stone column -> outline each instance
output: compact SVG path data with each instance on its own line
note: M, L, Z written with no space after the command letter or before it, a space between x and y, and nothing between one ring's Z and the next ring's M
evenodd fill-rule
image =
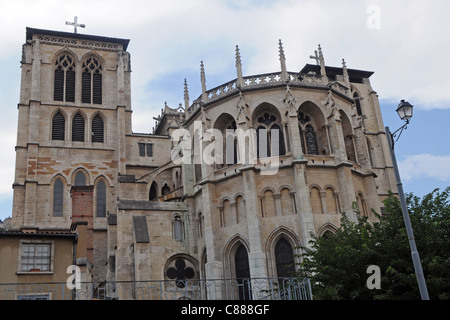
M309 246L309 242L311 239L310 232L315 233L313 216L310 198L310 192L307 184L306 177L306 166L307 160L303 159L301 160L293 160L294 168L294 180L296 193L295 194L295 201L297 205L297 211L300 216L300 229L302 233L302 245Z
M253 166L247 166L240 169L242 171L246 205L247 222L249 239L249 260L250 274L252 278L267 278L267 267L264 250L263 249L263 240L261 237L260 222L258 206L258 199L255 187L256 187L256 178L254 168Z
M206 279L221 279L223 276L223 271L222 252L216 244L215 231L220 225L219 216L217 213L217 206L215 194L215 185L210 181L206 181L202 183L202 201L203 205L204 227L207 258L207 262L205 266Z

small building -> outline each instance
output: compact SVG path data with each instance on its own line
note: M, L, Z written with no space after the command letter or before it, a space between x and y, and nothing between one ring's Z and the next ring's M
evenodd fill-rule
M85 275L82 271L88 271L90 266L86 263L87 259L81 255L86 255L85 245L86 223L75 223L69 231L56 231L52 232L35 229L16 231L0 232L0 300L66 300L75 299L76 293L73 289L82 282L89 279L89 275ZM83 296L78 291L78 296Z

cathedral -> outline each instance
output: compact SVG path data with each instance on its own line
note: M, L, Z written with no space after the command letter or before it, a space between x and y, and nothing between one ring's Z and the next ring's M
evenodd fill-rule
M327 66L320 45L316 54L316 64L306 64L293 72L286 69L286 59L282 43L278 43L280 69L257 75L243 75L239 49L236 45L236 77L210 90L206 86L205 68L202 61L199 72L203 92L191 101L187 81L184 82L184 103L174 108L164 105L151 133L137 133L132 131L131 80L131 58L127 49L130 40L93 35L27 28L21 61L21 76L12 221L12 231L58 233L71 232L79 225L85 225L85 240L76 245L85 247L86 256L75 261L83 270L83 279L97 283L163 280L175 290L185 288L179 280L267 278L289 277L298 261L299 247L308 245L312 235L329 236L339 227L342 212L355 219L353 208L356 204L361 214L374 221L372 209L381 214L389 190L397 190L377 94L372 87L369 79L374 72L347 68L345 60L340 67ZM110 297L127 298L127 291L118 285L107 293Z

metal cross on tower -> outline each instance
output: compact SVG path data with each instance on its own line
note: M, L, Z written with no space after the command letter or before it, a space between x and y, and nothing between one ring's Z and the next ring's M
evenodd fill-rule
M316 51L315 49L315 53L314 57L313 55L309 55L311 56L308 58L316 60L317 65L321 64L320 63L320 59L318 53L317 49Z
M78 18L76 15L74 18L74 22L72 22L66 21L65 24L68 25L74 26L74 33L77 33L77 27L85 28L85 24L79 24L77 23L78 19Z

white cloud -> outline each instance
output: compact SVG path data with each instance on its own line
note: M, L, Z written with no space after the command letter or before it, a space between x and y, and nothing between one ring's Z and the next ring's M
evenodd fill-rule
M406 159L398 162L399 169L402 180L407 181L418 180L427 178L430 179L435 179L441 181L449 181L450 185L450 155L445 156L426 154L419 154L415 155L410 155L406 157Z

